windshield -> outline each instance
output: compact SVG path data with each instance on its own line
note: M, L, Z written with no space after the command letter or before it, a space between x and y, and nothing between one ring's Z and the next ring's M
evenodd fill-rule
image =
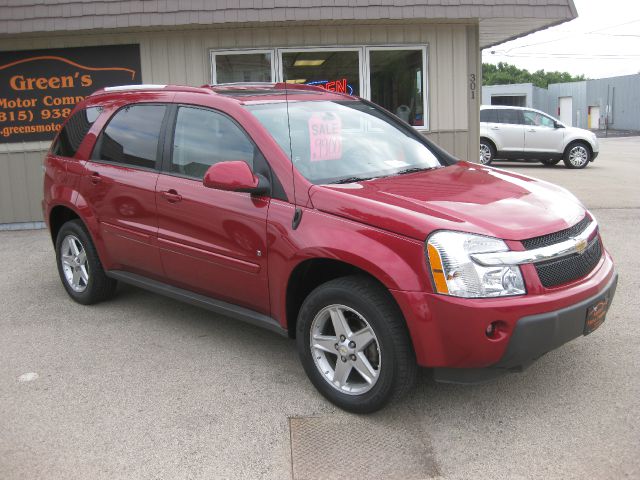
M412 136L410 131L403 131L386 113L366 103L357 101L305 101L301 102L288 102L289 120L287 116L287 106L286 102L250 105L246 106L270 133L283 150L291 158L296 169L312 183L318 184L351 182L439 167L441 163L433 152L423 143ZM289 137L289 124L291 129Z

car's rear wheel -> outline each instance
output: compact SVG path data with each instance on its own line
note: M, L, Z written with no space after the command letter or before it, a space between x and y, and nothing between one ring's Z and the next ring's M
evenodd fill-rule
M559 163L561 159L559 158L555 159L541 159L540 161L543 165L548 166L553 166Z
M314 385L326 398L341 408L358 413L368 413L380 409L392 399L403 396L415 383L417 368L413 351L402 314L388 292L375 281L365 276L349 276L330 281L316 288L305 300L299 313L297 327L297 342L300 358L307 374Z
M479 160L480 164L485 165L489 165L494 160L496 153L495 148L488 140L481 139L480 144L480 153Z
M576 169L581 169L586 167L589 163L591 159L591 152L588 146L582 142L572 142L566 149L564 155L564 163L567 168Z
M110 298L115 292L117 282L106 276L92 241L80 220L72 220L64 224L59 230L56 241L56 255L59 274L64 287L71 298L77 302L86 305L95 303Z

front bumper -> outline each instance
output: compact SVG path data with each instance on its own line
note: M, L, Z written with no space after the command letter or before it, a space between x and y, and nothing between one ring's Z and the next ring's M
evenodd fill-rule
M616 275L611 257L605 250L599 263L587 276L568 284L552 288L545 288L540 285L534 266L528 264L521 267L529 292L522 296L498 298L468 299L422 292L391 291L406 318L418 365L438 369L456 370L461 376L466 374L462 370L502 369L496 373L524 367L543 354L580 335L584 326L587 304L606 292L615 293ZM497 338L488 338L485 332L488 326L498 320L504 327ZM550 332L557 332L547 344L533 344L537 336L546 337ZM534 322L538 327L530 331L532 319L545 319ZM440 378L444 379L445 370L440 370ZM579 329L574 323L583 325Z
M609 306L614 296L619 276L615 273L601 292L578 303L562 309L541 314L527 316L522 318L518 321L509 341L506 351L500 361L490 367L477 369L438 368L434 369L434 377L436 381L452 383L480 383L500 376L510 371L521 371L543 355L584 334L587 308L607 298Z

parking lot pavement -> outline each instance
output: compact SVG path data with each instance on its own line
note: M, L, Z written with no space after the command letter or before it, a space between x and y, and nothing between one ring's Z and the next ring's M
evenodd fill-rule
M0 479L288 479L302 471L310 475L307 461L322 467L323 445L336 441L318 478L395 478L390 468L383 477L365 469L369 457L378 465L398 463L418 469L411 478L475 479L480 478L640 478L640 355L637 313L640 309L640 259L636 246L640 240L640 137L601 140L601 156L583 171L529 164L496 164L509 170L555 182L572 190L597 215L606 245L617 262L620 279L615 301L602 328L545 356L527 370L478 387L435 384L424 370L419 386L408 399L373 415L359 417L341 412L320 397L307 380L289 340L132 287L121 287L115 300L88 308L75 304L66 295L57 276L50 239L45 231L0 232ZM295 440L324 442L291 452L292 426ZM389 439L403 444L403 448L375 450Z

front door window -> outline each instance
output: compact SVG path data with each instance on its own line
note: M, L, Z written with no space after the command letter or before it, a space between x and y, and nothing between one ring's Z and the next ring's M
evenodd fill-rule
M171 159L171 171L179 174L198 179L202 179L210 165L224 161L243 160L252 168L255 148L252 143L238 126L226 116L210 110L192 107L180 107L177 115Z

